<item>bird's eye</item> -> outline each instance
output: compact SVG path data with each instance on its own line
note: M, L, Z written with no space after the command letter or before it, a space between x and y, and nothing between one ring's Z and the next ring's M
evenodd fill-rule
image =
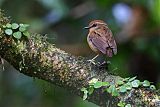
M96 27L97 25L98 24L93 24L92 27Z

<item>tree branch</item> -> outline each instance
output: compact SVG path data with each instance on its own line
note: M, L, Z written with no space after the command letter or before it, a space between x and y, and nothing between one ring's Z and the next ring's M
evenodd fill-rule
M5 25L10 22L8 18L4 16L2 12L0 12L0 56L4 59L8 61L11 65L22 73L29 76L38 78L49 82L69 90L71 92L81 97L84 95L81 91L82 87L88 87L89 85L89 81L93 79L94 78L98 79L100 81L106 81L110 83L115 84L118 79L122 79L121 77L108 74L108 70L104 68L99 68L98 65L94 65L88 62L85 58L81 57L77 57L67 53L55 47L55 45L48 43L45 39L45 37L43 37L39 34L32 34L30 38L24 38L24 37L18 40L11 36L7 35L4 32L4 28L1 26ZM96 89L92 95L88 96L87 100L96 104L103 107L117 107L117 103L122 99L127 103L129 103L134 106L132 107L143 106L148 106L146 107L153 106L160 106L160 101L159 97L155 91L150 90L146 88L136 88L131 90L124 94L120 94L120 96L116 97L114 97L110 94L104 91L105 88L101 87L103 88Z

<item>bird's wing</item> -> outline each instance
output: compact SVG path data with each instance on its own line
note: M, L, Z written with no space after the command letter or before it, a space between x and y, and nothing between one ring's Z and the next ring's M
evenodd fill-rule
M110 39L109 37L107 41L108 43L108 44L112 50L115 56L117 53L117 46L114 38L112 34L111 30L108 30L108 32Z
M90 39L95 47L98 47L96 48L104 54L107 54L108 57L112 57L114 53L115 55L117 52L117 48L114 38L112 37L112 33L110 32L107 33L106 31L102 31L100 32L92 33L90 37Z
M104 41L102 37L94 37L90 39L92 40L91 41L96 48L104 54L106 54L106 48L109 47L107 43Z

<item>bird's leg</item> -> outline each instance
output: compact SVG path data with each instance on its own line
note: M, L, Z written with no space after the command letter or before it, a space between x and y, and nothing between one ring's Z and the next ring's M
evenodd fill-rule
M91 60L87 60L90 62L95 65L96 65L95 60L99 55L100 54L97 55L93 58Z
M100 55L98 54L93 58L90 60L94 60Z

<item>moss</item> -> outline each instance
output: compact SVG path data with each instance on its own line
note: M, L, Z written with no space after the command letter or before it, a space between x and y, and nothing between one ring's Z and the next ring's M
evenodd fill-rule
M4 28L3 30L2 26L9 22L8 18L4 17L0 10L0 51L0 55L9 62L17 69L18 69L23 73L29 76L36 77L53 83L59 86L63 86L63 87L75 92L77 93L75 94L81 95L81 93L79 92L82 87L89 86L89 80L96 78L100 81L106 81L108 82L115 87L116 87L117 82L121 77L117 76L109 75L106 71L105 69L101 69L97 66L91 65L93 64L88 63L86 59L82 57L76 57L61 50L57 48L52 44L48 43L44 37L42 35L38 34L32 34L30 38L23 38L19 40L17 40L11 36L8 36L3 33ZM133 104L135 103L139 106L152 105L153 100L158 101L159 99L152 91L148 91L154 94L147 93L147 91L145 90L138 90L139 86L133 93L136 94L132 96L132 95L133 94L128 92L117 97L112 97L108 94L104 93L103 87L100 89L95 91L94 95L90 95L89 101L90 99L94 102L98 103L100 105L101 102L105 104L107 100L108 102L108 98L111 98L111 103L114 102L118 102L119 99L122 98L126 97L126 102ZM149 95L154 96L152 97L148 97ZM155 96L156 98L157 100L155 100Z
M2 25L5 25L10 22L9 18L7 17L5 17L5 15L1 9L0 10L0 26L2 29Z

